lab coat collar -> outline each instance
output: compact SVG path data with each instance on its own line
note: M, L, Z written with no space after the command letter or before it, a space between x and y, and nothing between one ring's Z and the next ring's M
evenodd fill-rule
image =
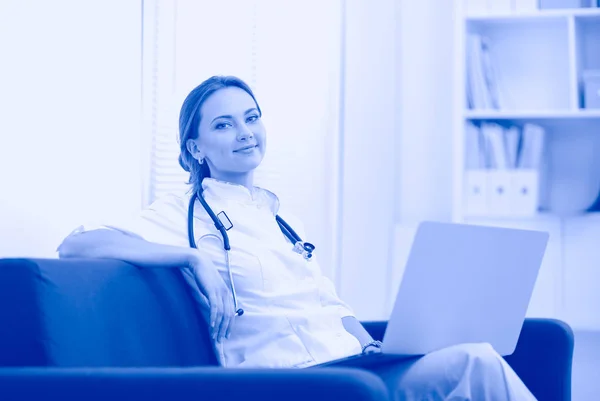
M233 201L245 204L251 204L259 206L264 206L269 207L275 216L279 212L279 199L274 193L262 188L254 186L251 190L244 186L239 184L219 180L212 178L204 178L202 182L202 186L205 196L215 197L220 199Z

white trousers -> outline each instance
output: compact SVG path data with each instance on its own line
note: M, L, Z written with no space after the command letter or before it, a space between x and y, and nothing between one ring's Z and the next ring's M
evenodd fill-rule
M403 361L367 369L381 377L388 387L392 400L399 401L464 401L471 400L494 401L527 401L536 399L504 359L488 344L465 344L453 346L436 351L419 358L413 358Z

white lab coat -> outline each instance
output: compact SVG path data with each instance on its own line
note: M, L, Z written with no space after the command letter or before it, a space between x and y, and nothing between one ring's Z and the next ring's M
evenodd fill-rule
M338 298L333 283L321 272L316 255L309 262L293 250L293 245L282 233L275 219L277 213L305 240L304 230L298 219L287 212L279 211L279 199L271 192L258 188L251 192L245 187L208 178L203 181L204 198L216 214L224 211L234 226L227 232L230 239L230 263L239 305L244 311L243 315L235 318L230 337L215 345L222 365L226 367L305 367L362 352L359 341L344 329L341 318L354 315L352 309ZM107 224L104 226L136 234L151 242L188 247L187 217L190 194L170 194L157 200L139 216L127 222ZM196 201L194 215L194 231L197 247L210 256L229 287L229 282L221 236L201 204ZM188 282L195 287L193 279L188 276Z

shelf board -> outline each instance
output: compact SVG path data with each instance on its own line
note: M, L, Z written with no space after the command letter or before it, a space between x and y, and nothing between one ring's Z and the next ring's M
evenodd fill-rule
M516 20L540 19L549 18L576 17L600 17L600 8L578 8L574 9L551 9L528 12L513 13L483 14L476 14L468 15L464 18L468 21L497 22Z
M541 211L533 215L517 216L508 216L486 215L476 216L478 215L464 215L463 219L468 222L484 222L488 221L501 222L505 221L506 222L520 221L527 222L525 221L533 222L540 221L538 222L551 221L558 221L563 217L546 212L541 212Z
M504 216L484 215L480 216L470 215L464 215L460 218L466 222L472 223L477 222L479 223L484 222L508 222L506 223L515 222L559 222L576 219L600 219L600 212L595 210L565 215L555 214L551 212L541 211L533 215L527 216Z
M523 110L519 111L515 110L465 110L464 115L465 119L470 120L510 120L525 119L540 120L583 119L600 119L600 109L581 109L577 110Z

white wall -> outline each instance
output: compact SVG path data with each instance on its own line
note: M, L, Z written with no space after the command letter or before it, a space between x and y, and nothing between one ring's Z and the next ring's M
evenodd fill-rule
M454 2L442 2L431 0L416 1L402 0L398 2L398 51L396 61L398 76L396 88L397 105L396 122L398 134L396 165L396 222L391 260L392 265L389 280L388 300L386 313L389 314L404 270L404 266L417 225L421 220L450 221L452 216L452 190L453 146L452 142L453 112L454 20Z
M345 56L344 69L342 166L343 170L341 211L342 215L340 258L338 287L340 296L351 305L359 319L383 319L387 298L387 278L389 271L390 241L394 226L395 165L397 134L394 117L398 110L395 96L396 74L395 66L396 40L395 2L391 0L368 2L352 0L346 2L345 17Z
M98 2L67 0L40 1L2 0L0 4L0 111L0 257L32 256L37 257L54 257L56 246L76 226L88 220L101 220L110 216L120 217L138 211L140 206L140 149L139 114L140 108L141 2L115 0Z
M417 1L401 0L398 24L399 54L397 60L400 77L397 86L399 136L397 165L399 193L397 222L407 224L425 219L450 220L452 208L452 139L453 117L452 113L454 56L453 51L454 41L453 2L429 0Z
M360 319L380 319L389 316L417 223L425 219L450 221L452 209L452 165L453 33L453 2L420 1L380 1L369 3L349 0L347 4L346 21L346 42L343 165L343 223L341 240L340 295L352 305ZM365 172L367 179L358 178Z

